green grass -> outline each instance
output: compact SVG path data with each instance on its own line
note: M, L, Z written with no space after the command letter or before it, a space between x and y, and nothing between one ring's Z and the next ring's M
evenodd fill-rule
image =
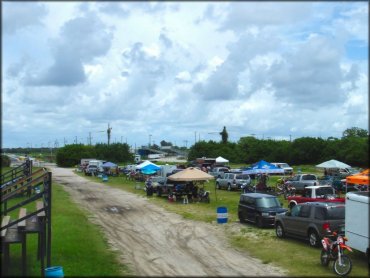
M220 206L226 206L228 210L228 224L224 225L225 230L225 234L229 235L230 243L236 248L247 252L252 256L259 259L265 264L273 264L289 271L286 275L293 276L334 277L336 276L332 269L332 263L326 268L321 266L320 261L320 248L313 248L309 246L308 242L296 239L280 239L276 237L274 229L265 228L260 229L250 224L246 224L240 225L240 230L235 231L234 223L239 223L237 215L237 208L240 192L221 190L214 191L214 181L205 184L206 190L210 190L211 203L193 203L186 205L179 202L171 203L164 197L159 197L155 196L148 198L149 201L163 207L167 210L181 215L185 218L210 223L216 223L216 209ZM368 277L368 266L366 256L359 252L355 251L348 254L351 258L353 262L353 268L350 276L357 277ZM106 185L122 189L145 197L145 191L135 189L135 184L139 184L143 187L144 183L128 181L123 177L109 177L109 181L105 183ZM302 172L312 173L321 175L314 166L305 165L307 166L300 166ZM269 186L274 186L279 176L270 176L268 183ZM288 204L281 195L279 198L285 208ZM100 178L94 177L86 177L89 179L98 182L102 182Z
M70 199L69 195L64 191L60 185L53 183L52 212L52 254L51 263L53 266L58 265L63 266L64 276L126 276L131 274L128 268L120 264L117 259L118 255L109 249L108 244L100 228L91 223L88 218L89 214L76 206ZM37 235L28 234L27 239L27 276L40 276L40 261L36 260L37 240ZM9 276L20 276L21 255L20 244L13 244L10 251L11 261ZM18 202L24 198L19 196L8 203L8 208L13 203ZM26 206L28 211L35 211L34 204L30 204ZM14 212L10 215L17 218L17 212Z

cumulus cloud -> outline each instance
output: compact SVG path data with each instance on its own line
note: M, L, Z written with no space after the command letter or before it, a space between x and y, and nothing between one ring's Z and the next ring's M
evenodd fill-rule
M2 16L2 29L5 34L9 34L13 35L19 30L23 30L32 26L43 25L42 20L47 14L47 9L44 4L40 3L14 2L2 2L3 9Z
M287 24L292 22L297 23L297 21L301 21L306 19L310 16L311 4L307 3L277 2L276 3L270 2L262 2L260 3L251 2L247 3L235 3L229 4L226 17L220 26L220 30L232 30L237 32L244 30L252 25L258 26L273 25Z
M84 71L83 64L94 62L94 58L99 57L107 53L111 45L112 35L105 24L99 18L95 13L89 13L84 16L72 19L65 23L60 32L60 36L51 42L54 59L53 64L47 69L41 72L30 74L26 79L27 85L42 86L73 86L86 81L86 75Z

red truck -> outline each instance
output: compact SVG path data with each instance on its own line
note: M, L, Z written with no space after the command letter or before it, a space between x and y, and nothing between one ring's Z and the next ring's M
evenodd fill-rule
M335 189L332 187L328 185L324 185L320 186L307 186L303 191L303 195L289 196L287 199L289 203L289 208L291 208L295 206L295 205L299 203L310 202L340 202L344 203L345 202L345 198L341 198L336 194L335 193Z

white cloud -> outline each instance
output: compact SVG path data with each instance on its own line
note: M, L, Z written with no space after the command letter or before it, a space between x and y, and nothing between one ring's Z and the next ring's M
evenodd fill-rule
M350 55L368 47L368 9L365 3L336 3L204 2L149 3L117 2L59 3L55 2L27 3L31 11L17 23L14 16L24 14L24 8L11 2L5 2L3 8L4 19L3 54L3 146L24 146L28 141L39 145L65 139L71 144L75 138L85 143L89 132L107 129L108 122L113 127L111 139L127 138L128 144L146 144L150 133L157 144L162 140L180 143L186 140L193 143L195 131L203 140L216 139L207 132L221 131L225 125L233 141L252 132L260 137L340 136L345 129L354 126L368 129L368 59L365 52L355 58ZM92 142L105 140L104 133L96 133Z

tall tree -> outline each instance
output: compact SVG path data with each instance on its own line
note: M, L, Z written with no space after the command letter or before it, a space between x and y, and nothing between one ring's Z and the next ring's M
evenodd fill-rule
M355 127L354 127L346 129L343 133L343 137L367 137L369 135L367 130L361 128Z

